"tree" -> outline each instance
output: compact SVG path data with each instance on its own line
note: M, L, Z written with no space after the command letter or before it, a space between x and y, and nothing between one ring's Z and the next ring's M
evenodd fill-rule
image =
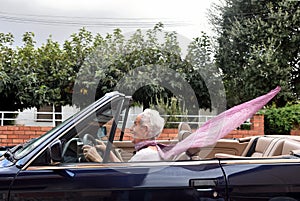
M86 93L78 94L80 102L87 100L93 101L102 96L107 92L117 89L126 93L135 92L132 94L135 101L144 105L144 107L148 107L154 97L160 96L164 98L171 97L175 91L183 90L181 83L171 79L179 75L179 69L184 69L186 64L183 61L180 55L181 51L176 38L176 33L162 33L163 24L157 24L154 28L146 31L145 36L141 30L137 30L127 41L120 31L122 30L116 29L112 34L108 34L101 42L95 51L86 61L83 65L78 77L77 88L77 92L81 91ZM164 38L164 42L159 42L158 38Z
M35 46L34 33L30 32L26 32L23 36L23 45L20 47L13 47L13 38L12 34L8 34L0 33L0 48L1 52L0 57L0 89L1 99L0 110L9 111L22 110L26 108L34 107L38 108L45 105L53 104L57 106L72 104L73 86L78 72L85 59L98 43L98 36L94 38L90 32L82 28L79 32L71 35L71 39L66 41L62 49L59 43L52 40L50 35L45 44L38 47Z
M35 47L34 35L31 31L23 35L23 46L12 48L13 36L9 34L0 34L0 47L1 51L0 60L1 68L0 93L3 98L2 110L21 110L31 107L39 107L51 104L58 106L72 104L82 107L101 97L106 93L115 90L120 90L126 94L132 95L136 102L148 107L155 97L167 100L175 95L183 103L193 111L197 111L199 102L201 108L211 108L211 103L209 99L211 94L206 88L213 86L215 79L211 79L211 84L206 77L214 76L211 54L210 43L207 37L203 32L203 36L194 40L189 47L187 58L182 58L176 32L163 32L163 24L159 23L153 28L145 31L137 30L127 41L119 28L103 37L99 34L94 35L84 28L71 35L70 39L65 41L63 46L52 40L51 36L39 47ZM203 73L205 70L208 74Z
M188 51L186 58L187 67L181 70L185 71L184 72L188 81L194 90L199 104L201 108L208 109L216 109L219 113L225 110L226 103L225 98L224 87L222 82L221 73L219 69L215 65L213 61L213 53L211 41L209 37L202 31L202 36L196 38L189 44Z
M1 66L1 74L3 78L2 81L0 93L2 95L0 107L1 110L10 111L21 109L21 110L25 107L31 107L35 100L33 96L33 90L36 85L37 76L32 70L36 69L36 58L34 50L34 45L35 41L33 40L34 34L29 32L28 32L23 35L24 46L20 48L14 49L12 48L13 40L13 36L10 34L2 34L1 55L2 59Z
M112 34L108 34L100 40L97 47L93 53L87 57L80 70L77 79L75 90L77 102L88 104L101 97L106 93L114 90L118 90L128 95L132 95L135 102L142 104L146 109L156 96L160 99L170 100L174 95L189 108L189 112L198 113L199 106L206 109L211 108L210 95L206 87L211 87L216 79L211 79L210 86L205 86L210 83L205 83L204 78L213 76L217 77L213 70L211 58L211 45L207 36L203 33L203 37L195 39L189 47L188 56L184 59L181 55L181 49L177 40L177 34L174 32L164 32L162 24L158 23L155 27L144 32L139 29L126 41L120 29L116 29ZM203 73L206 68L208 73ZM197 57L201 54L201 58Z
M12 76L11 74L14 73L14 67L13 69L14 63L14 57L16 53L12 46L14 39L13 35L9 33L8 34L0 33L0 52L1 50L0 59L0 92L1 96L0 105L0 110L5 111L12 109L18 108L19 103L21 102L19 100L13 101L11 100L15 100L17 90L16 89L14 82L16 80L16 76ZM16 103L16 106L13 105Z
M282 91L275 99L275 103L279 106L283 106L289 101L296 100L299 96L299 48L300 36L299 32L300 20L299 1L274 1L266 0L262 1L238 0L227 0L225 5L217 8L221 10L221 18L217 16L212 16L212 22L218 31L218 48L216 56L216 65L222 70L225 87L226 87L228 106L232 106L260 95L274 88L278 85L282 87Z

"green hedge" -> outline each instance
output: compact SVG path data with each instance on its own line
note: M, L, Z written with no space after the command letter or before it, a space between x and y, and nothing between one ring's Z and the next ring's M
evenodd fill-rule
M179 123L182 122L186 122L188 121L187 117L178 117L178 115L186 115L188 114L187 111L184 106L178 98L174 97L164 99L162 98L158 98L156 97L154 101L150 104L150 108L157 110L161 113L160 114L168 115L170 117L165 118L166 123L164 127L165 128L178 128ZM167 123L169 122L174 122L172 123Z
M268 109L264 110L263 115L264 113L264 118L265 134L271 135L274 134L278 134L289 135L291 130L295 129L300 127L300 103L298 103L291 105L287 105L286 107L278 108L273 107Z

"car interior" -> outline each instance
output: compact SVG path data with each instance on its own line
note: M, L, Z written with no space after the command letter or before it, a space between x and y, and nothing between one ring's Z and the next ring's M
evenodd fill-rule
M196 148L191 148L171 159L171 161L181 161L219 159L247 159L270 158L300 158L300 138L295 136L283 136L271 135L269 136L258 136L236 139L220 139L214 144L209 146ZM82 153L82 148L83 144L88 144L92 145L96 144L97 135L93 132L95 134L90 134L86 129L78 134L73 128L69 133L77 133L75 137L71 137L68 141L66 138L63 147L62 154L63 158L62 163L78 163L87 162ZM111 149L122 162L126 162L134 155L134 144L130 141L125 141L115 140L111 146ZM176 140L171 141L167 140L161 140L160 143L167 144L177 144ZM110 133L111 127L111 121L106 123L108 133ZM185 139L188 135L178 138L181 140ZM91 130L95 131L95 125L91 126ZM35 165L43 165L44 162L40 163L35 163ZM98 153L103 157L105 153ZM108 140L104 143L109 144Z
M109 162L108 157L109 151L113 151L118 158L123 162L127 162L134 154L134 144L130 141L123 141L122 138L124 132L127 119L126 112L129 103L122 108L119 108L118 103L114 104L109 103L94 112L93 114L86 117L66 133L59 139L62 145L62 159L59 163L76 163L87 162L82 153L82 146L86 144L93 146L97 144L96 139L104 142L107 146L106 153L98 152L102 157L104 163ZM221 159L242 159L265 158L278 158L282 157L287 158L294 158L300 156L300 137L294 136L281 136L271 135L269 136L257 136L235 139L221 139L209 146L192 148L188 149L184 152L168 160L171 161L183 161L196 160ZM189 136L192 132L178 132L178 140L163 140L158 142L164 144L169 144L173 145ZM101 127L105 127L106 140L103 139L98 136L99 120L101 121ZM42 165L46 163L43 157L47 156L47 152L38 157L33 164L38 165ZM123 111L122 115L118 115Z
M216 158L220 159L229 158L249 159L254 158L268 158L289 157L291 158L300 156L300 137L270 135L268 136L258 136L236 139L221 139L212 145L204 147L195 148L191 148L171 159L172 161L201 160ZM97 144L95 140L96 139L100 140L96 134L99 127L95 122L95 119L89 119L89 121L84 121L85 125L80 129L77 129L77 135L64 143L63 156L63 162L87 162L83 157L81 148L83 144L88 144L93 145ZM111 145L111 149L122 162L126 162L133 156L134 150L134 144L130 141L122 141L115 134L120 132L120 122L114 122L111 109L109 106L107 109L97 113L97 118L105 118L105 123L104 125L107 131L107 140L104 142ZM191 132L182 132L178 134L178 142L189 136ZM167 140L163 140L159 143L168 144L177 144L176 140L171 141ZM116 127L114 131L112 131L113 123L116 123ZM114 138L109 141L110 135ZM103 157L104 153L98 153Z

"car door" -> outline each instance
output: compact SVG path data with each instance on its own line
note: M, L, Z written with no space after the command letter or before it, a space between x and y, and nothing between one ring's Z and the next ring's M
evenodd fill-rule
M151 201L168 200L172 201L205 200L226 200L226 185L223 173L217 160L210 160L208 161L165 162L129 163L110 163L102 164L100 163L62 164L55 166L30 166L26 169L20 171L12 185L10 192L10 200L26 201L29 200L75 200L87 200L91 201L95 200L112 201L116 200L133 201L138 201L147 200Z
M286 201L291 201L300 200L300 160L291 158L287 159L282 158L272 159L268 159L264 159L222 160L221 163L227 178L229 199L233 201L238 200L246 201L249 200L266 201L264 200L279 201L283 200Z

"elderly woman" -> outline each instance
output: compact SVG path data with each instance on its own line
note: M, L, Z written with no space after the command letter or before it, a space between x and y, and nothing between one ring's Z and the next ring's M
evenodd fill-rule
M162 131L164 126L164 120L156 110L147 109L137 116L132 127L131 126L130 130L133 136L133 142L135 146L136 154L128 162L143 161L157 161L162 160L159 151L159 147L155 141L156 137L158 137ZM83 146L83 153L87 160L97 162L101 162L102 158L96 150L96 148L102 150L100 151L105 151L105 146L102 142L98 141L99 145L96 145L96 147L92 147L88 145ZM110 152L110 161L115 162L120 162L120 160L113 154L115 153Z

